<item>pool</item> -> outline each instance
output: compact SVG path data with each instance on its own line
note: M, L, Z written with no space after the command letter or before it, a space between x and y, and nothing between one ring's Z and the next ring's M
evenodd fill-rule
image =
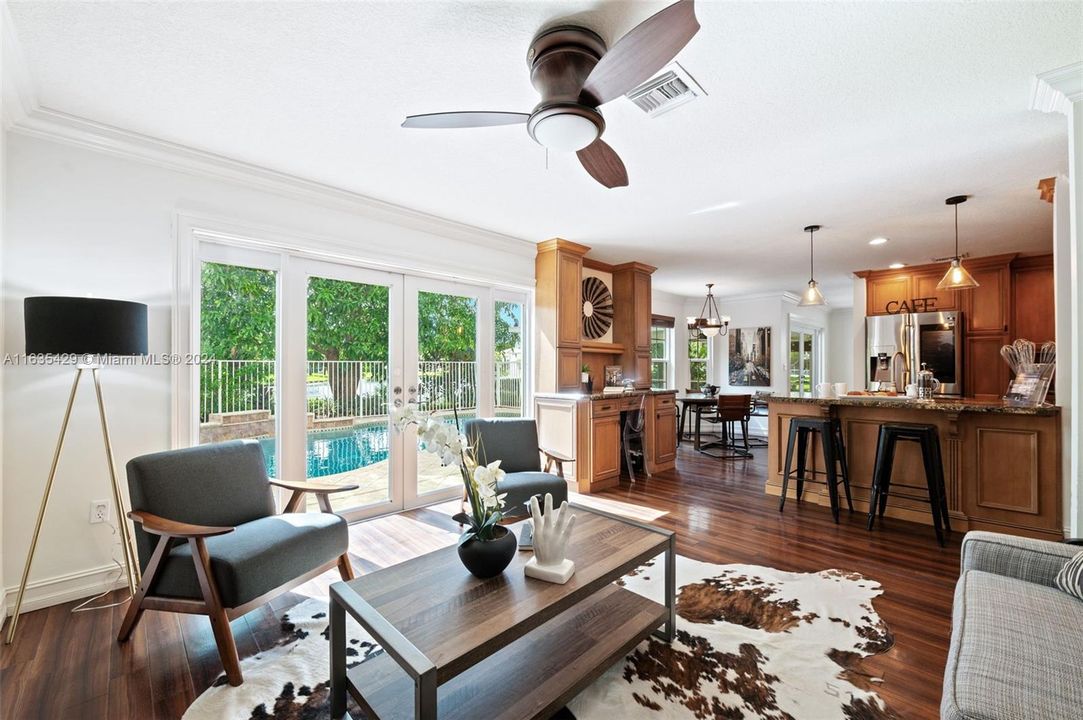
M306 450L307 478L318 478L352 471L389 459L389 442L388 427L386 423L370 423L339 429L307 432L306 437ZM269 476L277 477L275 450L277 441L272 437L259 439ZM474 415L460 415L460 420L470 419Z

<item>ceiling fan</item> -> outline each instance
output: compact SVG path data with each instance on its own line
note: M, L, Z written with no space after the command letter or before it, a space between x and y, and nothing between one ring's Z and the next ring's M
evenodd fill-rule
M489 111L436 113L407 116L401 127L436 129L484 127L525 124L531 138L550 150L576 153L582 165L593 178L608 188L628 185L627 170L617 153L600 138L606 126L598 107L629 92L658 72L679 53L700 28L694 12L694 0L680 0L636 26L609 50L599 35L585 27L564 25L542 31L531 41L527 58L532 83L541 95L541 100L531 113Z

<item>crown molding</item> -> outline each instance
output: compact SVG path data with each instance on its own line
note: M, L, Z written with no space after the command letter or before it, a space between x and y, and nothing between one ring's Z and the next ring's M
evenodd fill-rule
M37 105L36 97L30 75L17 36L15 35L13 23L7 3L3 1L0 5L0 104L2 104L2 116L0 120L5 128L9 128L26 117Z
M1083 101L1083 62L1078 62L1038 74L1032 79L1030 109L1048 113L1056 112L1069 115L1072 104Z
M14 133L71 145L172 170L242 185L303 202L307 202L428 233L526 257L534 257L535 245L527 240L447 219L297 176L68 114L42 107L35 107L10 127Z

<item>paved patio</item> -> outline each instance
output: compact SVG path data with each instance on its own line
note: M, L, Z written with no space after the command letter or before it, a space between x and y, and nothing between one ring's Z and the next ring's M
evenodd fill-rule
M344 473L311 478L312 482L336 485L355 484L360 486L358 490L331 495L332 507L337 511L343 511L389 499L389 460L384 460L368 466ZM463 483L457 467L441 467L439 460L434 454L421 451L418 455L418 477L419 495L451 487L460 487ZM310 495L308 499L308 511L319 512L316 498Z

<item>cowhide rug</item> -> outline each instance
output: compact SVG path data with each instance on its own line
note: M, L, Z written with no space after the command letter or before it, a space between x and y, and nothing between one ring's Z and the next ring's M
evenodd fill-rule
M872 600L882 592L879 584L856 573L827 570L816 573L792 573L761 566L708 564L677 556L678 635L672 645L650 638L586 689L557 716L563 720L749 719L780 720L881 720L897 718L873 691L875 680L856 670L859 659L889 650L894 638L872 607ZM235 689L221 679L197 699L184 715L184 720L303 720L328 717L328 639L327 599L311 598L289 610L281 620L286 639L276 647L242 662L245 684ZM661 597L662 571L648 565L620 581L628 588L656 599ZM348 634L351 667L382 652L351 618Z

